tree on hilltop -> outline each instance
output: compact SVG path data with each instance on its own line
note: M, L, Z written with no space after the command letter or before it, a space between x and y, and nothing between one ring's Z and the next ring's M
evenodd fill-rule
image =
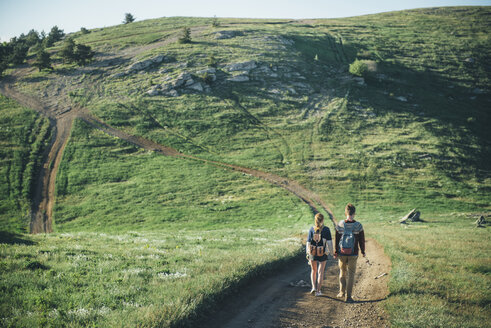
M47 37L46 37L44 41L46 47L50 47L56 42L61 40L65 35L65 33L60 29L56 26L53 26L51 30Z
M216 15L215 15L212 21L212 27L220 27L220 23L217 18Z
M135 18L131 13L127 13L125 14L125 18L123 22L125 24L127 24L132 22L136 19Z
M32 28L26 36L26 44L30 47L34 46L35 45L41 41L41 37L39 33L35 30L33 29Z

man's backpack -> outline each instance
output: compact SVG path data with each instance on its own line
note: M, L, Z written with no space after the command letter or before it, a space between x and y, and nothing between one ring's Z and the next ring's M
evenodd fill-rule
M350 255L354 254L355 242L355 238L353 233L354 225L355 224L351 225L351 229L347 229L346 223L345 221L344 230L340 242L339 241L340 251L341 255Z

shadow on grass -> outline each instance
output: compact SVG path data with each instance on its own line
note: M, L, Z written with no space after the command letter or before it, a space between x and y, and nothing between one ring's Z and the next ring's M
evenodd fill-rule
M433 159L439 170L455 181L463 182L461 172L473 174L480 180L485 179L491 169L489 158L491 154L491 133L487 126L491 118L488 108L491 98L489 94L478 94L474 88L458 86L460 81L456 78L452 79L427 70L422 72L411 70L400 65L394 65L384 64L382 69L388 72L393 78L383 81L367 81L380 91L385 90L397 96L407 97L408 101L404 102L386 97L385 101L376 100L376 93L366 92L365 95L379 112L396 111L408 112L419 116L423 119L432 118L442 123L435 125L430 123L423 125L429 132L445 141L439 145L439 154Z
M0 243L10 244L35 245L36 243L28 239L25 239L23 235L18 234L5 231L0 231Z

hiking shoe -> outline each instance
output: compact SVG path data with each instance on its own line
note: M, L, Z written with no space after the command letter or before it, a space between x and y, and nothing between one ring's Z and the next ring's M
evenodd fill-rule
M350 297L346 297L345 302L348 303L354 303L354 300Z
M343 299L345 298L345 294L341 292L337 294L337 297Z
M322 296L323 295L321 291L317 291L315 294L315 296Z

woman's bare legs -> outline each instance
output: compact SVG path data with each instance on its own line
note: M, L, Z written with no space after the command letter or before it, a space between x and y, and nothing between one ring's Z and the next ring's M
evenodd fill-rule
M316 287L317 292L321 292L321 289L324 277L325 269L327 261L321 261L318 266L317 283L317 289Z
M316 281L317 269L318 265L317 264L318 262L314 260L312 260L311 263L311 278L312 288L311 292L316 291Z

